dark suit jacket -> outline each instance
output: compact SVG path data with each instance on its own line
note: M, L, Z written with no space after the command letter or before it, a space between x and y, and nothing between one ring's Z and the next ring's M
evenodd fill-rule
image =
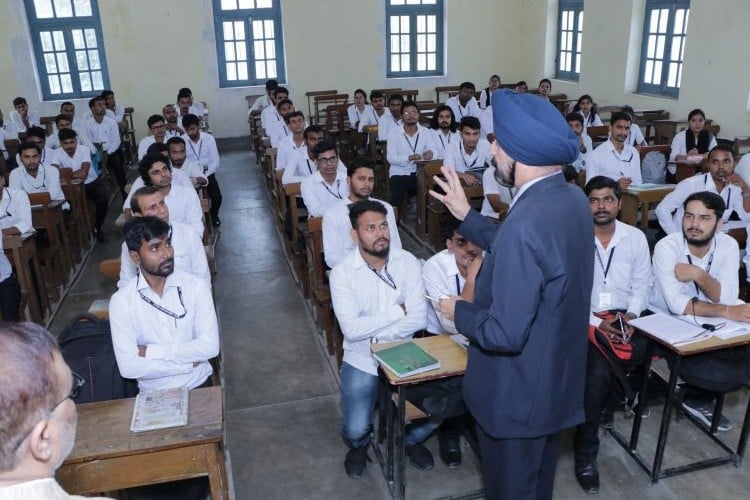
M487 251L476 285L474 302L458 301L454 319L458 330L471 340L464 384L465 401L479 425L490 435L499 438L527 438L545 436L584 421L583 402L590 297L593 280L593 222L587 200L580 188L566 184L562 175L556 174L532 184L516 202L500 229L472 210L458 230L461 234Z

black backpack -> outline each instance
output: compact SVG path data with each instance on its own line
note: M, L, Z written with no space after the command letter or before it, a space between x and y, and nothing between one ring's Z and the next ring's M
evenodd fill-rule
M109 322L89 313L83 313L74 317L58 336L58 342L64 359L72 371L83 377L86 383L80 394L73 402L78 403L85 403L132 397L138 394L137 381L121 377L114 353Z

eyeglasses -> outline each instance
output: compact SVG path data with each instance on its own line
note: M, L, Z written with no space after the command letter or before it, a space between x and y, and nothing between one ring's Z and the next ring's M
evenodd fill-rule
M338 159L338 156L334 155L335 156L327 157L318 157L317 160L319 163L326 164L332 164L337 163Z
M83 377L74 372L71 372L72 378L72 387L70 393L64 398L57 403L52 409L53 411L61 404L68 399L75 400L80 396L82 390L85 385L86 381Z
M389 228L388 222L386 221L381 222L383 223L377 224L369 224L361 228L365 231L369 233L373 233L377 230L379 230L383 232L387 232Z

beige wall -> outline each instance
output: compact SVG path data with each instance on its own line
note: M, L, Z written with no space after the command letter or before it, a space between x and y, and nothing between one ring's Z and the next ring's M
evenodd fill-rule
M556 0L446 0L446 76L415 79L385 79L384 0L281 0L288 84L298 108L307 110L305 91L332 88L351 94L355 88L403 87L420 89L421 98L434 99L434 87L469 80L484 86L489 74L498 72L506 83L525 78L533 87L540 78L554 74ZM683 87L678 100L635 95L644 0L598 0L586 2L581 82L577 83L554 81L554 89L573 97L590 92L601 105L629 104L637 108L663 108L682 118L693 107L702 106L710 117L722 125L721 136L750 135L750 114L747 110L750 69L741 56L747 45L750 14L746 0L693 0L683 75ZM244 95L262 92L262 88L219 89L211 0L99 0L110 78L120 104L135 106L139 136L145 132L145 119L167 102L174 102L177 88L189 85L196 96L208 102L212 110L212 126L217 137L243 136L247 129ZM43 115L56 114L59 102L37 103L40 99L22 0L6 0L0 3L0 67L7 68L0 76L0 107L8 114L13 97L24 94ZM79 101L79 112L86 112L86 101Z

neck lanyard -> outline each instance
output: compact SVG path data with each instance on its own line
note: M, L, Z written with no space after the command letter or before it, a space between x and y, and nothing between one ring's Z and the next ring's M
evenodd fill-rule
M177 285L177 292L181 307L183 308L183 312L180 314L174 312L156 303L149 298L139 289L138 293L142 300L154 308L172 318L175 319L175 327L176 325L176 320L181 319L185 317L187 313L182 294L181 287ZM141 277L139 272L138 279Z
M715 250L711 253L705 272L709 274L714 256ZM694 282L695 289L697 295L701 293L698 286L696 282ZM688 262L692 265L693 264L692 260L691 255L688 254L687 257Z
M403 134L406 140L409 147L409 148L413 151L411 152L416 154L416 149L418 144L420 133L421 132L417 132L415 142L413 146L412 145L408 136L406 133Z
M311 167L309 158L307 158L306 161L309 172L311 175L313 172L312 167Z
M202 150L202 138L201 138L198 143L199 147L197 154L193 145L193 141L189 139L188 143L190 146L192 151L196 157L197 161L199 161Z
M615 249L615 247L612 247L611 252L609 256L607 264L605 268L598 249L595 244L595 254L603 273L603 283L606 288L607 282L607 277L613 257Z
M472 169L476 163L478 159L479 155L476 156L471 164L472 165L468 165L466 161L465 153L464 150L462 141L459 145L460 150L462 159L464 164L467 171ZM468 156L471 157L471 155ZM475 151L476 153L476 148Z
M384 265L385 277L376 269L371 265L367 263L368 268L377 275L379 279L380 279L390 287L395 290L398 288L395 281L388 271L387 268L387 262L385 266Z
M459 295L460 295L461 291L460 286L459 276L457 273L455 276L456 294Z
M336 193L334 193L328 186L324 179L321 183L329 194L334 197L340 200L344 198L340 195L340 191L339 188L340 182L339 178L336 181Z
M730 206L731 196L731 186L727 183L725 183L724 187L726 188L727 192L727 198L725 202L726 208L725 213L725 215L726 213L728 218L731 214ZM705 174L704 175L704 184L707 184L709 174L707 173ZM720 192L719 195L721 196Z
M441 131L438 135L440 140L443 147L444 150L445 148L445 142L443 138L444 135ZM450 142L452 134L449 132L447 136L447 143L450 144Z

